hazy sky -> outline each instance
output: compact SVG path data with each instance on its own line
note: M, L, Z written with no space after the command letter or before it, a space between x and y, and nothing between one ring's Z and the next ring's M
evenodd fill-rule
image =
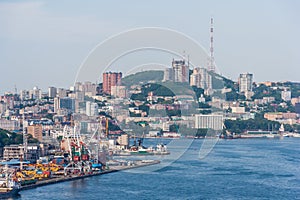
M213 16L215 21L215 59L221 73L235 80L241 72L250 72L254 74L254 81L282 81L287 80L300 81L300 21L300 1L292 0L266 0L232 1L228 0L192 1L161 0L153 1L130 0L126 1L80 1L69 0L63 1L0 1L0 65L1 69L0 88L1 95L4 91L13 91L15 84L18 89L30 89L36 85L45 90L48 86L65 87L72 85L79 67L91 50L99 43L112 35L128 29L147 26L162 27L173 29L181 32L193 38L208 50L209 46L209 27L210 17Z

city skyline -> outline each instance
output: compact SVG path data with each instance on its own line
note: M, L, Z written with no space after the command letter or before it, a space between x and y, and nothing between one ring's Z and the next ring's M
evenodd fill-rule
M234 0L189 1L169 0L140 1L136 0L125 1L67 0L54 1L38 0L1 0L0 5L0 117L0 198L39 199L44 196L48 199L67 199L76 197L82 199L248 199L293 199L300 194L299 142L300 134L300 58L297 54L300 50L299 1L287 0L242 1Z
M1 55L0 64L3 75L0 82L1 86L0 92L14 91L15 84L19 90L32 88L37 85L45 91L50 86L61 87L65 88L74 84L75 77L80 65L87 55L97 44L110 36L129 29L147 26L164 27L179 31L191 37L204 46L208 53L209 47L209 39L210 17L214 16L214 40L215 60L218 68L223 75L237 81L240 73L248 72L254 74L254 82L269 81L299 81L298 77L300 60L296 53L300 51L299 40L297 36L300 32L296 19L299 18L297 11L300 3L292 1L281 2L277 1L249 2L228 1L224 2L214 1L209 3L199 2L192 2L188 4L166 1L157 6L158 2L150 3L133 1L133 5L124 3L118 7L114 6L115 2L106 2L102 3L94 2L82 9L81 4L77 2L64 1L60 2L28 1L19 2L3 1L0 5L0 24L3 28L0 37L1 44L0 51ZM120 67L120 71L126 69L127 64ZM168 7L172 2L172 10ZM183 13L178 16L179 10Z

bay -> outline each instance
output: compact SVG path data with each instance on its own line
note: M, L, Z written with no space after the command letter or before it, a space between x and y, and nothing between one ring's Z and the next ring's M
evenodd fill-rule
M19 199L25 200L40 199L49 199L53 200L64 199L140 199L300 199L300 138L285 138L281 140L277 139L248 139L226 140L219 140L210 153L203 159L199 159L199 150L203 142L203 139L190 140L189 145L182 153L177 154L176 153L176 148L170 150L180 157L173 160L163 156L156 156L152 157L146 156L139 159L159 159L168 165L159 165L141 169L125 171L97 176L74 181L45 186L29 190L21 191ZM153 145L158 141L153 139L144 139L145 146ZM167 140L163 140L164 143L170 143L173 141Z

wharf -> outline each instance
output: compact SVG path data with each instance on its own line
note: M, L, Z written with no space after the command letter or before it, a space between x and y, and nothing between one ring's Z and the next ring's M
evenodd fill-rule
M20 190L26 190L31 189L42 186L58 183L63 182L76 180L90 177L95 176L104 175L102 174L107 174L115 172L127 170L137 168L152 165L161 163L159 162L161 161L154 160L153 161L149 161L145 162L141 161L137 162L135 165L125 166L121 165L117 166L111 166L110 169L98 172L94 172L90 174L88 174L77 176L64 176L42 180L37 181L35 184L23 186L22 187Z

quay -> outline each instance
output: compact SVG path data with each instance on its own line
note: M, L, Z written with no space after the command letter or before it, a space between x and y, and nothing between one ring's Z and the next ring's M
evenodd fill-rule
M67 176L55 177L47 179L37 181L35 184L27 185L21 187L20 191L25 190L31 189L35 188L52 184L70 181L86 178L94 176L97 176L105 174L113 173L115 172L127 170L137 168L153 165L158 164L161 162L157 160L147 160L146 162L142 161L139 161L134 164L136 165L125 166L121 165L117 166L113 166L106 170L98 172L94 172L90 174L81 175Z

